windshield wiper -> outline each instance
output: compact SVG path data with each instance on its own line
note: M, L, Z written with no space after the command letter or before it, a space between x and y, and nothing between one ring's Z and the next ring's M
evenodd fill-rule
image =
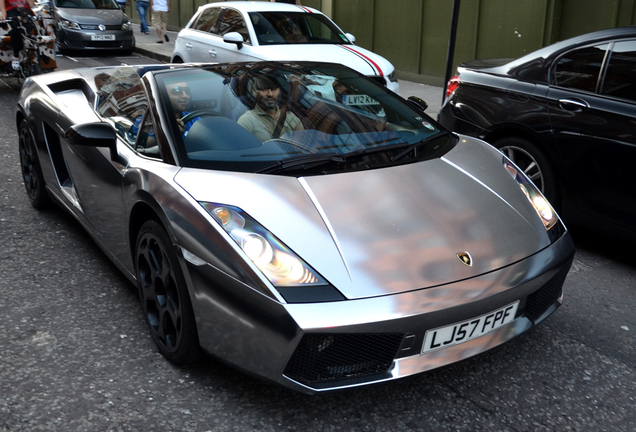
M256 173L268 174L269 173L284 171L291 168L302 166L303 169L310 169L327 163L336 162L340 163L345 162L345 158L340 153L332 152L327 153L316 153L299 155L286 158L279 161L274 164L257 171Z
M440 133L424 138L415 143L411 144L402 152L392 157L391 159L392 163L401 159L412 152L414 158L417 158L419 149L425 144L429 144L436 139L445 134L445 132L440 132ZM432 149L432 151L437 150L440 144Z

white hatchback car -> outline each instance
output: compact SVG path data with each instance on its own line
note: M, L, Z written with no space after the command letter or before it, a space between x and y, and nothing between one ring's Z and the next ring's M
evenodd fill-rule
M388 60L363 48L354 45L355 39L351 34L345 34L333 21L316 9L282 3L237 1L206 4L201 6L177 37L172 58L172 63L191 62L239 62L269 60L310 61L326 61L345 65L380 82L394 92L399 93L399 87L395 74L395 68Z

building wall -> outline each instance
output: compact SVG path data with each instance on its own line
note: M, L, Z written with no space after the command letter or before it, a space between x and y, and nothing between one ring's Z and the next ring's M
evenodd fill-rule
M508 57L514 58L560 40L599 29L636 24L636 0L461 0L453 65L477 58ZM356 44L383 55L397 67L398 77L442 86L446 65L454 0L302 0L302 5L318 8L328 15L346 32L353 34L356 38ZM174 31L185 26L199 6L214 1L198 0L172 0L172 9L169 19L169 28ZM138 21L134 10L133 21Z

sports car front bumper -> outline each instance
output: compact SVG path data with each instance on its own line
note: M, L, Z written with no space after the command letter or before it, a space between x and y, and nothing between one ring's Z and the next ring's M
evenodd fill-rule
M305 393L313 393L390 380L426 371L471 357L501 344L525 332L555 311L562 302L562 286L573 259L574 245L567 231L558 241L536 254L506 267L477 277L445 285L391 295L354 300L305 304L282 304L245 285L208 264L200 265L187 264L201 346L207 352L248 372ZM487 314L517 300L519 304L514 320L478 338L421 355L425 331Z

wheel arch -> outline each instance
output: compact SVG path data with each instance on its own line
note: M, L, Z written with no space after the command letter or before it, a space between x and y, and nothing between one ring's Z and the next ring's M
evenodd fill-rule
M128 224L128 238L130 250L130 255L134 261L137 238L143 224L149 220L154 220L163 226L172 242L175 243L175 236L170 223L167 217L159 205L148 196L143 197L132 206L129 217Z

